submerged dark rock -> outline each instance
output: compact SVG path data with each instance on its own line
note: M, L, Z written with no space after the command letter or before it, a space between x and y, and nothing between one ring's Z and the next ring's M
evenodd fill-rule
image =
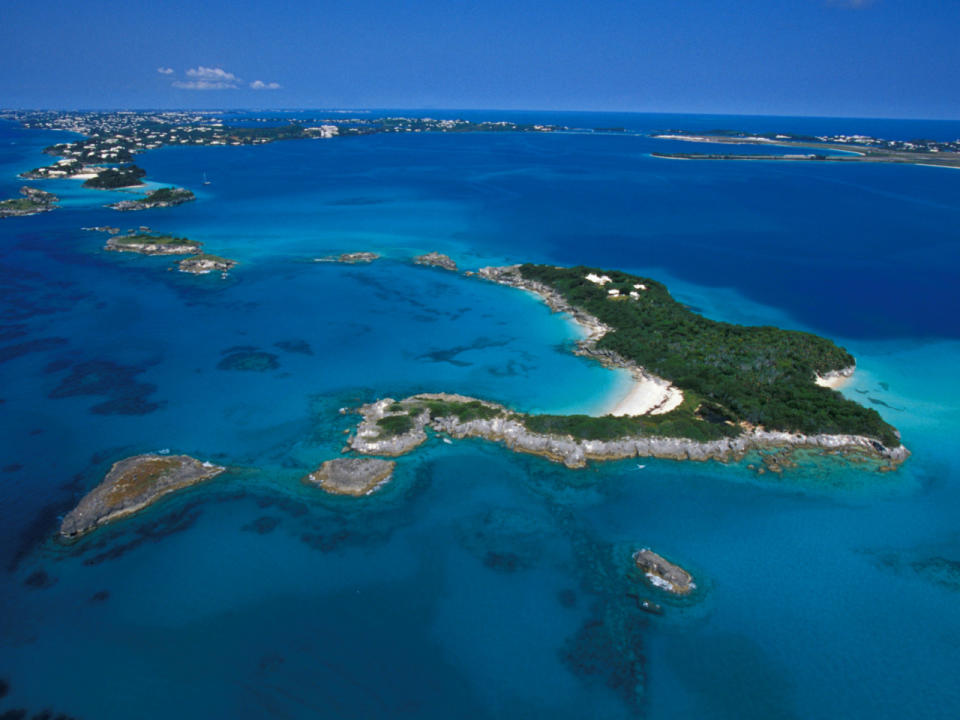
M484 558L484 566L498 572L511 573L525 568L526 564L520 556L514 553L506 552L497 552L489 551Z
M23 583L26 587L34 589L45 589L50 587L56 583L56 578L52 578L45 570L38 570L29 575Z
M221 370L260 372L266 372L279 368L280 364L277 356L271 353L257 350L248 350L244 349L230 354L225 357L218 363L217 368Z
M264 516L244 525L241 530L245 532L252 532L263 535L272 532L280 524L280 518L272 516Z

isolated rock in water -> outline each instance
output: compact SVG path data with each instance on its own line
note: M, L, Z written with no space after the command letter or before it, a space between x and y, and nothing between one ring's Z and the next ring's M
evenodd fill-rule
M379 254L371 252L355 252L353 253L349 253L341 254L337 259L338 262L351 264L360 263L368 263L380 258Z
M179 261L178 266L179 271L195 274L206 274L214 272L226 273L236 265L236 261L218 256L209 254L198 254Z
M346 495L360 496L370 494L389 481L397 462L374 458L337 458L323 463L318 470L304 478L305 482L318 485L328 493Z
M141 510L165 495L212 478L224 472L225 468L184 455L170 456L148 454L127 458L115 463L102 482L83 498L74 510L65 517L60 528L60 536L67 539L75 538L93 530L99 526Z
M691 574L679 566L668 561L658 554L649 549L641 549L633 556L636 565L645 575L651 584L667 592L677 595L686 595L691 593L696 587Z
M426 254L415 257L414 260L415 264L438 267L455 272L458 270L456 263L447 255L436 252L431 252Z

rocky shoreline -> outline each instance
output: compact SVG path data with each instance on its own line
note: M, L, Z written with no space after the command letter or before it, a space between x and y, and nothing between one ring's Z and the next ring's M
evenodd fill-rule
M349 449L365 455L399 456L409 453L428 439L426 428L456 439L479 438L501 443L512 451L537 455L574 469L587 467L587 462L652 457L662 459L729 462L742 460L750 451L776 449L806 449L866 455L885 463L890 470L898 466L911 454L904 446L888 448L872 438L852 435L807 435L752 428L737 436L706 441L650 435L629 436L611 440L588 440L566 435L540 433L529 430L523 423L524 416L501 405L460 395L438 393L415 395L399 401L388 398L359 407L362 420L348 440ZM392 432L384 428L400 423L384 418L409 417L402 432ZM464 413L464 419L456 414L462 407L480 407L482 412ZM445 412L436 411L437 403L451 410Z
M78 505L63 518L59 533L62 540L73 540L103 525L140 511L168 494L213 478L224 472L226 468L183 455L165 455L145 454L124 459L114 464L102 482L81 499Z

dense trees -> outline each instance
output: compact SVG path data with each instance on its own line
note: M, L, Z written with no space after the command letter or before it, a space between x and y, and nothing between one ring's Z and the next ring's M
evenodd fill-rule
M778 329L770 326L750 327L710 320L695 313L671 297L665 286L655 281L619 272L602 271L586 267L562 268L526 264L520 267L523 277L553 286L573 305L580 307L614 329L598 342L598 349L616 352L711 403L714 411L770 429L808 433L846 433L870 436L891 447L900 444L894 429L874 410L866 408L814 383L816 375L854 365L854 359L847 351L824 338L808 333ZM695 408L686 407L662 417L679 423L672 415L686 413L688 432ZM585 278L590 273L608 276L612 281L601 286ZM621 296L612 299L607 292L617 289ZM628 297L632 290L638 297Z

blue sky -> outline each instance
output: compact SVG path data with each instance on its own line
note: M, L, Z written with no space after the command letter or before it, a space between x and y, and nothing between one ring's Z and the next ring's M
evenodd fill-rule
M597 0L593 2L510 0L313 1L55 0L24 2L6 1L0 19L0 107L371 108L476 108L960 118L960 0Z

